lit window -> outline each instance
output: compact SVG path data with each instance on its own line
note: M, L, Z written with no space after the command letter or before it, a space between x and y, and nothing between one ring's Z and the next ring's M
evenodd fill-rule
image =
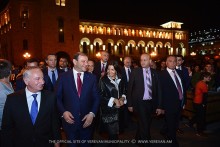
M65 6L66 0L55 0L56 5L61 6Z

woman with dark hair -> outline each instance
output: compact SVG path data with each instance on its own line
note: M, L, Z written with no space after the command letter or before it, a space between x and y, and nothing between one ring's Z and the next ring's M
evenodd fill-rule
M105 125L110 140L116 140L118 139L119 129L120 109L122 109L123 105L127 103L126 97L125 94L126 93L124 84L121 79L120 76L120 69L118 63L119 62L113 61L108 64L107 70L107 74L100 79L99 86L100 91L101 95L101 104L100 102L101 110L101 119L102 121Z
M3 109L4 107L7 96L9 94L13 93L14 91L12 87L12 83L11 85L10 80L11 70L12 66L10 62L4 59L0 59L0 130L1 130ZM1 143L0 141L0 145L1 147ZM1 137L1 132L0 135Z

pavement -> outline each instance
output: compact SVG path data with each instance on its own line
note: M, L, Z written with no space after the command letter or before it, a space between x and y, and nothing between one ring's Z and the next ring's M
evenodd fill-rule
M196 134L195 129L187 127L187 126L183 125L189 121L185 118L184 117L180 123L180 127L184 132L184 134L178 134L177 132L177 137L179 144L180 147L220 147L220 122L215 122L211 123L206 126L205 134L207 134L207 137L202 137L196 136ZM151 143L151 147L170 147L169 140L165 140L161 134L160 133L160 128L162 127L164 119L160 118L156 118L152 120L151 131L151 138L152 136L151 142L155 143ZM131 140L135 138L136 130L137 126L134 122L132 126L131 124L128 129L127 127L124 133L119 135L119 138L121 143L119 143L119 147L138 147L133 141L135 140ZM99 133L95 132L94 139L95 140L107 140L107 135L105 134L100 135ZM97 143L92 146L96 147L105 147L108 145L105 143ZM130 142L128 143L125 142Z
M220 147L220 121L207 124L205 132L207 135L207 137L202 137L196 136L195 129L187 127L187 126L183 125L189 121L185 118L184 117L180 123L180 127L184 132L184 134L178 134L177 132L177 139L179 143L179 147ZM169 140L165 140L161 134L160 133L160 128L162 127L164 119L160 118L155 118L152 120L151 131L151 135L152 139L147 143L151 142L151 147L169 147L170 145ZM124 133L119 135L119 139L120 143L119 142L119 147L139 147L135 144L134 139L136 132L137 125L135 121L131 124L130 124L128 128L126 128ZM97 130L94 134L94 139L92 140L96 142L97 143L93 143L93 147L107 147L109 143L108 137L106 133L99 134ZM62 144L62 147L66 147L66 144ZM108 143L103 143L103 142L107 142Z

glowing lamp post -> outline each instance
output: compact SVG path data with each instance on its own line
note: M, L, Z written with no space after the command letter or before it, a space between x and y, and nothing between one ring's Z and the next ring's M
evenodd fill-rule
M27 52L23 54L23 57L26 59L30 58L32 56Z

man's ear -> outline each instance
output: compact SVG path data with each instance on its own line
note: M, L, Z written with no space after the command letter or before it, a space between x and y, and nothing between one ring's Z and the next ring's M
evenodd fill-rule
M23 78L23 80L26 86L27 84L28 86L29 80L28 78Z

